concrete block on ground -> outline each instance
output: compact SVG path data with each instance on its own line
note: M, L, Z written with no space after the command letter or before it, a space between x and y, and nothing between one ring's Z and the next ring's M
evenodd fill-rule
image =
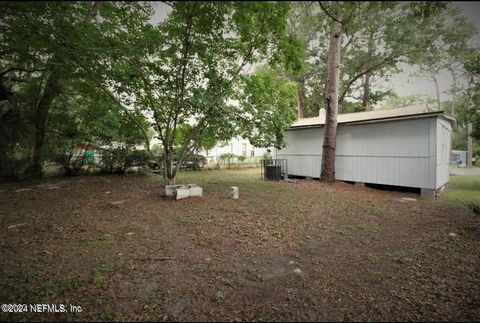
M194 184L190 184L186 185L179 185L176 190L176 198L177 200L182 199L187 197L191 197L195 196L202 197L203 193L203 189L200 187Z
M230 187L230 198L233 199L238 199L239 197L239 188L237 187Z
M365 183L361 182L355 182L355 186L361 187L365 187Z
M176 198L177 200L185 198L190 196L190 189L187 187L178 187L176 191Z
M165 192L166 196L174 196L176 193L177 189L184 185L166 185L165 188Z
M194 184L189 184L190 196L195 196L202 197L203 193L203 191L202 187L200 187Z
M436 191L433 189L421 188L421 197L426 199L433 200L435 199L436 195Z

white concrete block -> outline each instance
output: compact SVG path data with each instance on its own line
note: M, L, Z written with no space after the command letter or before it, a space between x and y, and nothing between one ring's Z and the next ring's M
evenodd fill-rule
M174 196L176 194L176 190L183 185L166 185L165 188L165 192L166 196Z
M203 193L203 191L202 187L200 187L194 184L189 184L190 196L195 196L202 197Z
M194 197L192 196L202 197L203 193L203 189L200 187L194 184L190 184L186 185L178 185L178 186L175 190L176 200L182 199L188 197Z
M230 198L233 199L238 199L239 197L239 188L237 187L231 187L230 190Z
M177 200L185 198L190 196L190 189L187 187L183 186L178 188L177 187L176 194L176 198Z

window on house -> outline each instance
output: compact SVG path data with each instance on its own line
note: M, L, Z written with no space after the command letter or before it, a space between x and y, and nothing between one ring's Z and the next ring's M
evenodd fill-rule
M248 144L244 143L242 145L242 156L246 157L247 153L247 145Z
M250 154L251 157L254 157L255 156L255 152L254 148L252 148Z

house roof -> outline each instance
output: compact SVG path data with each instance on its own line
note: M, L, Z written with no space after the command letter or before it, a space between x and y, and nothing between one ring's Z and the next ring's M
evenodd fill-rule
M344 114L337 114L337 124L344 124L366 122L378 122L393 119L417 118L434 115L439 115L450 121L455 127L456 121L454 118L447 115L442 111L428 111L426 107L422 105L418 105L414 106L407 106L407 107L368 111ZM298 119L290 128L316 127L325 125L325 115L321 115L317 117Z

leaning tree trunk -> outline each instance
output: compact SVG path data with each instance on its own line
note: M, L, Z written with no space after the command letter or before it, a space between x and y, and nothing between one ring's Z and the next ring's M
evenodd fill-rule
M45 86L37 105L35 106L33 125L34 125L32 145L29 152L30 168L27 172L34 178L38 178L42 177L41 156L45 137L48 114L53 101L61 92L61 87L59 82L60 72L60 68L53 68L47 75L45 81ZM93 5L86 21L90 22L94 20L101 5L97 0ZM60 55L57 53L53 56L52 61L57 63L60 59Z
M45 88L42 96L35 110L33 123L34 127L33 134L33 140L29 155L30 161L30 168L29 173L34 178L38 178L42 177L41 155L43 148L47 123L48 112L53 101L60 93L60 86L54 70L47 75L45 83Z
M370 73L366 73L365 76L363 87L362 104L362 111L367 111L368 107L369 107L370 97L370 77L371 77Z
M328 93L326 93L326 115L324 136L321 173L320 180L326 183L333 183L335 180L335 162L336 142L337 124L338 102L339 77L340 63L341 36L342 26L340 22L341 18L339 16L338 20L333 21L332 27L332 31L329 43L328 76Z
M431 77L434 82L435 86L436 93L437 109L439 112L441 109L441 105L440 94L438 81L435 75L432 75Z
M362 105L362 111L366 111L368 108L370 104L371 90L371 82L372 72L366 72L365 75L363 86ZM374 42L374 31L371 31L369 35L368 42L368 54L373 56L376 49Z
M453 84L452 85L452 95L451 112L452 116L456 117L455 116L456 111L456 90L457 84L455 71L452 69L450 69L450 71L452 75Z

